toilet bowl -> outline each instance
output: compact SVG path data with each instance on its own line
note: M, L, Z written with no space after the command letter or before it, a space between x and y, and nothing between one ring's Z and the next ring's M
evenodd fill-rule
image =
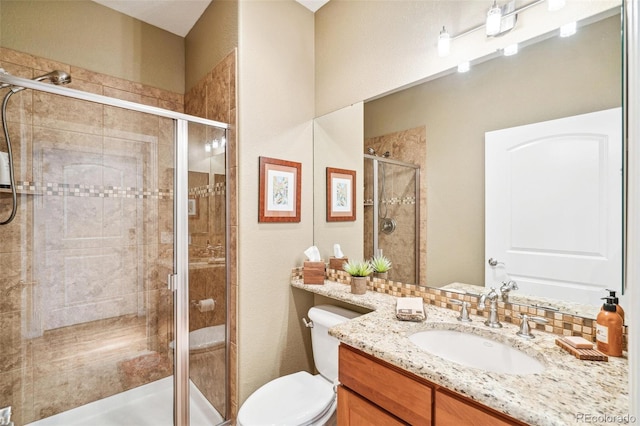
M225 324L205 327L200 329L194 330L189 333L189 349L190 355L204 350L208 350L224 346L225 342ZM175 346L175 341L171 341L169 344L170 349L173 350Z
M315 375L302 371L277 378L265 384L248 397L238 412L237 424L241 426L263 426L270 425L293 426L316 426L336 424L336 413L337 402L334 384L338 378L338 340L328 334L329 328L361 315L353 311L329 305L319 305L310 309L308 315L312 323L311 332L314 362L319 374Z

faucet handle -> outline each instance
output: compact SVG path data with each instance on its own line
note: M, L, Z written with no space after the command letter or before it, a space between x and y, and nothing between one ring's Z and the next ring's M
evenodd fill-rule
M468 308L470 307L470 303L466 301L462 301L457 299L449 299L449 300L452 304L461 305L460 315L456 318L460 321L465 322L472 322L472 321L469 317Z
M527 314L521 314L520 317L522 321L520 325L520 330L515 334L521 337L527 339L533 339L535 336L531 333L529 325L529 320L540 324L544 324L549 323L547 319L537 316L530 316Z

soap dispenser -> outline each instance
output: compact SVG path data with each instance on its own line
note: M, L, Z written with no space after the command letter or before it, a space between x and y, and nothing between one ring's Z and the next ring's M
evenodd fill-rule
M602 309L599 313L596 319L596 339L597 349L601 352L607 355L617 357L622 356L622 330L623 324L622 317L616 311L616 306L614 299L616 298L610 297L603 298L605 302Z
M616 291L614 290L606 289L607 292L609 292L609 297L612 298L613 302L616 306L616 312L621 316L623 324L624 325L625 318L625 314L623 309L619 304L619 300L617 296L616 295ZM603 309L602 307L601 310Z

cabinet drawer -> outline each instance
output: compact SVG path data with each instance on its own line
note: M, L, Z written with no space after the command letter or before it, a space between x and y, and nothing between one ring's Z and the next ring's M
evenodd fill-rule
M490 409L467 399L438 389L435 396L435 426L484 426L488 425L495 426L503 426L526 425L523 423L499 414L492 413Z
M341 344L339 350L339 380L343 385L406 422L416 425L431 425L433 397L433 391L428 382L417 380L396 367L374 358L369 355L345 345Z
M343 426L406 426L407 424L402 422L372 403L354 393L342 386L338 386L338 425Z

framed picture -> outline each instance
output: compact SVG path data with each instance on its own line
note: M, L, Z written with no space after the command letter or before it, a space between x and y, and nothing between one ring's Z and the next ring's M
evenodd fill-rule
M188 215L189 219L197 219L198 217L198 203L196 199L195 198L191 198L189 199L188 200Z
M326 172L326 194L327 199L326 206L326 219L328 222L337 221L355 221L356 217L355 208L355 193L356 175L355 171L327 167Z
M259 157L259 222L300 222L301 171L301 163L294 162L264 157Z

